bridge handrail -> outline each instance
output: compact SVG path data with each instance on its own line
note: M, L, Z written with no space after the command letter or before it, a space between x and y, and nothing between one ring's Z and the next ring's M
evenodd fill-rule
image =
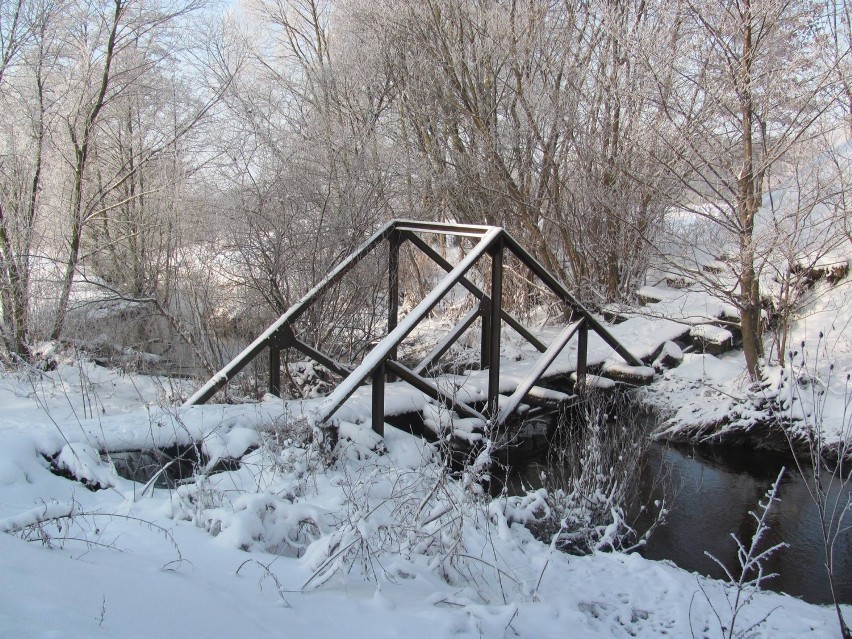
M421 374L421 366L411 371L395 361L398 346L447 294L456 284L461 285L481 301L476 313L483 321L482 366L489 368L487 415L498 425L504 422L578 330L577 368L578 382L581 386L585 378L589 328L630 364L638 366L643 363L626 349L570 292L509 234L502 227L395 220L384 225L283 314L246 348L186 401L184 406L205 403L265 348L270 351L270 392L277 392L280 384L280 349L292 346L345 375L342 381L318 408L314 417L319 423L326 422L370 376L373 383L373 428L383 433L385 377L387 372L396 373L403 379L466 414L478 416L482 413L443 393ZM308 310L315 299L339 281L384 240L390 242L388 333L354 370L349 370L295 337L292 324ZM513 254L580 318L570 326L547 348L501 306L503 254L506 249ZM402 321L398 321L398 252L402 240L408 240L448 273L438 284ZM514 328L543 354L528 376L498 412L500 326L502 320ZM473 248L455 268L415 234L421 232L480 238ZM492 269L491 295L487 294L464 276L486 252L491 255ZM440 353L450 347L472 322L469 316L440 345Z
M378 230L353 253L336 267L297 302L293 305L245 349L215 375L184 403L185 406L203 404L208 400L261 352L280 329L295 321L307 311L314 299L334 285L374 249L379 244L389 236L396 226L397 221L391 221Z
M362 362L328 397L318 410L317 417L319 422L324 422L337 410L372 373L379 366L387 359L393 351L459 281L464 275L493 245L500 238L503 231L497 227L493 227L485 233L477 244L453 270L384 338L378 343Z

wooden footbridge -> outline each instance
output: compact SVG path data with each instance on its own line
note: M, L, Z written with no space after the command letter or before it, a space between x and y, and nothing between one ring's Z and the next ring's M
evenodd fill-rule
M268 355L270 393L281 396L281 352L285 349L294 349L340 376L342 380L326 398L317 415L318 423L329 423L336 412L358 388L369 383L372 389L372 427L380 436L384 433L386 381L390 378L397 378L465 417L472 417L497 428L505 427L537 390L536 386L571 339L577 336L576 389L585 389L587 379L589 330L594 332L630 366L642 366L642 362L613 337L571 293L508 233L500 227L421 222L398 220L386 224L288 310L248 347L214 376L185 403L189 405L205 403L248 364L265 351ZM321 295L330 290L363 259L386 242L387 246L387 333L355 368L341 363L298 337L295 324ZM507 252L516 258L571 311L569 323L549 345L544 344L503 306L504 259ZM487 396L484 402L465 402L455 393L446 392L428 373L478 318L482 322L480 369L487 372ZM457 284L465 288L478 302L417 365L409 367L399 361L397 355L400 345ZM399 273L400 247L407 241L446 272L446 276L404 317L400 317L400 290ZM500 330L504 324L512 328L539 352L538 359L509 395L501 395ZM456 266L452 265L421 236L434 234L472 238L477 241ZM490 257L490 281L487 292L475 284L467 274L486 256Z

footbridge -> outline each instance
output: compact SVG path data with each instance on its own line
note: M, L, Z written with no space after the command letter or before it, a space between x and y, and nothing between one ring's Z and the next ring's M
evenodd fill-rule
M331 424L335 414L359 387L371 386L372 427L380 436L384 434L386 384L391 380L403 382L464 417L475 418L498 429L527 411L536 398L557 396L564 400L583 392L590 377L588 357L589 331L593 332L623 360L625 368L642 366L642 362L614 337L572 294L504 229L499 227L397 220L387 223L282 315L254 341L185 402L189 405L206 403L255 358L267 354L269 371L269 393L281 396L282 351L292 348L336 374L341 380L320 405L316 418L319 423ZM387 329L383 336L357 365L343 364L301 338L296 325L321 295L331 290L364 259L380 247L387 252ZM547 345L503 306L504 267L507 257L512 255L541 287L551 292L570 311L568 325ZM401 362L397 355L400 345L453 289L460 285L475 299L472 309L416 364ZM455 388L450 392L431 375L447 352L478 319L480 323L480 379L487 388L484 397ZM400 317L400 247L407 242L446 274L410 312ZM510 383L501 378L501 332L504 326L511 327L539 353L536 361L525 366L521 375L512 375ZM572 364L575 382L572 394L548 393L537 385L550 374L549 368L575 337L576 360ZM437 235L454 236L453 242L473 244L454 266L425 237ZM484 274L481 287L470 274L473 268Z

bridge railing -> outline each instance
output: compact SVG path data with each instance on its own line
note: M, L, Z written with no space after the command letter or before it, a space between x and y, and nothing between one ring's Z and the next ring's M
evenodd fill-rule
M460 413L499 425L504 424L575 334L578 338L576 373L578 385L583 387L587 370L588 330L592 330L630 364L638 366L642 363L611 335L570 293L564 286L501 227L448 224L399 220L386 224L277 320L241 353L187 400L186 405L203 404L265 349L269 350L269 391L280 396L281 350L294 348L342 377L342 381L320 406L317 415L318 422L327 422L352 394L369 380L372 384L372 424L375 431L383 435L385 386L388 376L393 375ZM386 240L388 244L388 331L357 367L351 369L297 338L293 325L321 295L332 287L361 261ZM502 306L504 254L510 252L571 310L575 319L548 348ZM481 412L442 389L432 380L423 375L464 333L477 318L482 321L480 367L489 371L486 407ZM452 329L415 368L411 369L396 361L399 345L456 285L461 285L479 300L479 304ZM400 320L399 313L399 267L400 247L406 240L448 273L413 310ZM528 375L506 401L499 402L501 325L506 322L542 354ZM478 242L455 267L420 237L419 233L436 233L477 238ZM486 293L465 276L486 254L491 260L490 290Z

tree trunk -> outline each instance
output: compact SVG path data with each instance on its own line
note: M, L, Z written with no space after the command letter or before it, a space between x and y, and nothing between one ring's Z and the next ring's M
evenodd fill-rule
M0 261L3 265L2 280L2 305L4 313L11 322L11 330L3 335L7 350L16 355L25 359L29 358L30 354L28 343L26 289L19 267L17 256L6 230L6 222L3 210L2 203L0 203Z
M740 315L744 354L749 375L753 381L757 381L759 377L759 364L764 355L762 334L761 311L758 282L752 267L746 275L745 270L741 282L741 302Z
M79 262L85 216L83 204L83 187L89 149L97 119L105 103L107 90L111 79L111 69L116 51L117 32L125 7L123 0L114 0L114 8L97 95L84 122L82 134L78 139L75 129L69 125L71 137L75 148L74 183L71 204L71 235L60 297L50 338L54 340L58 339L62 332L67 313L71 291Z
M763 349L759 279L755 270L754 225L755 216L760 204L763 178L763 169L755 170L755 154L753 140L754 118L754 107L752 99L752 67L754 59L754 51L752 37L751 0L745 0L743 19L743 42L738 81L740 98L742 145L742 164L737 180L737 212L739 221L740 275L740 291L739 304L744 353L748 372L753 382L759 380L759 364L764 354Z

